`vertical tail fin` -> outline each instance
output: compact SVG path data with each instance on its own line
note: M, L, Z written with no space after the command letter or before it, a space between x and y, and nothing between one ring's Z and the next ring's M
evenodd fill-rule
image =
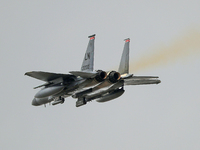
M130 40L128 37L126 40L125 38L125 43L123 51L121 58L121 59L118 71L120 74L129 74L129 46Z
M90 38L86 52L82 63L81 70L82 71L91 72L93 71L94 59L94 46L95 34L87 37Z

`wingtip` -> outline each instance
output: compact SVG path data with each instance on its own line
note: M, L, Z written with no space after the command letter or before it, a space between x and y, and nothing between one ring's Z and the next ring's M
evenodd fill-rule
M27 72L23 75L27 75L29 73Z
M23 75L28 75L29 77L29 73L30 74L34 71L31 71L27 72Z

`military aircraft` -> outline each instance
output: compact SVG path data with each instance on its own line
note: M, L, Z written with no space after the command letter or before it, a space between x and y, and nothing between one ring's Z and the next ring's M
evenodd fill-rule
M49 103L55 105L64 103L65 99L70 96L78 100L76 102L76 107L78 107L86 104L90 101L95 100L98 102L106 102L119 97L124 93L124 86L129 85L157 84L161 82L157 76L134 76L133 74L129 74L129 46L130 40L129 38L125 39L124 47L118 71L113 71L93 70L94 64L94 48L95 34L88 37L89 41L80 71L70 71L69 74L52 73L48 72L36 71L26 72L25 75L44 81L45 83L41 85L34 88L34 89L43 87L41 90L37 92L32 101L32 105L37 106Z

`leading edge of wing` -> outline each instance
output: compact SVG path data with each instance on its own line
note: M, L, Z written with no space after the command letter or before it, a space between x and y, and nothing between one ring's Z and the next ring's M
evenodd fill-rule
M36 79L42 80L43 81L48 82L61 77L64 79L70 78L74 78L75 76L70 74L66 74L54 73L47 72L37 71L33 71L29 72L26 72L25 75L32 77Z
M68 73L70 73L76 76L79 76L83 78L92 78L96 76L97 74L97 72L93 72L79 71L71 71Z

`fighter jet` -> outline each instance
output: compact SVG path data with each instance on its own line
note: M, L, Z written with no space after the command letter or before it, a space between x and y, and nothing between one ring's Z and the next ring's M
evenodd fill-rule
M86 104L90 101L95 100L98 102L106 102L112 100L121 96L124 92L124 86L129 85L155 84L161 83L157 76L134 76L133 74L129 74L129 46L130 40L129 38L125 39L125 43L118 71L113 71L93 70L94 66L94 49L95 33L94 35L88 36L89 42L85 53L80 71L70 71L69 74L52 73L48 72L36 71L26 72L25 75L41 80L45 82L44 84L36 87L33 89L42 88L41 90L37 92L32 101L32 105L39 106L44 104L51 103L52 105L63 104L66 98L70 96L78 100L76 102L76 107L78 107Z

